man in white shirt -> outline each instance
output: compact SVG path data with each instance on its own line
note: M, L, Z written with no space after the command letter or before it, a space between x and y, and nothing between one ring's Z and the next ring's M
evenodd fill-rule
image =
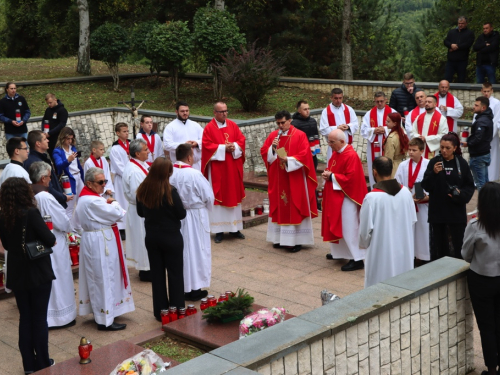
M420 89L415 94L415 100L418 106L411 111L405 116L405 128L408 124L409 128L410 131L406 133L408 137L411 140L412 126L417 117L421 114L426 112L425 105L427 96L424 91Z
M140 138L146 141L148 148L150 152L147 161L148 165L152 164L156 158L164 156L163 145L160 137L157 133L152 130L153 126L153 121L151 117L146 115L143 115L140 120L140 130L136 137L136 138Z
M493 96L493 87L491 83L487 82L482 84L482 88L481 92L490 102L489 106L493 113L493 137L492 137L490 153L491 158L491 162L488 168L488 175L489 181L496 181L500 179L500 101ZM474 120L475 120L476 115L475 113Z
M177 148L180 144L187 143L193 147L194 159L193 168L201 170L201 153L203 129L198 123L190 120L189 118L190 112L188 104L181 101L176 104L176 110L177 118L171 122L165 127L163 135L164 151L166 156L169 156L173 164L177 161L175 154Z
M441 80L438 87L438 92L434 95L437 100L437 105L441 113L447 118L448 128L450 132L455 132L456 134L458 128L457 124L457 120L462 116L464 110L462 105L458 99L449 92L450 86L449 82L446 80Z
M104 172L105 178L107 181L104 192L105 198L109 197L114 195L114 186L111 177L110 168L108 163L104 155L105 151L103 142L95 140L97 141L92 141L90 146L91 150L91 154L84 164L83 169L85 173L89 168L94 167L101 168Z
M9 164L5 167L1 174L0 179L0 187L7 178L13 177L17 177L24 178L30 185L31 183L28 172L24 169L23 165L24 161L28 159L29 154L29 150L26 138L22 137L13 137L8 140L6 145L6 149L9 156L11 160Z

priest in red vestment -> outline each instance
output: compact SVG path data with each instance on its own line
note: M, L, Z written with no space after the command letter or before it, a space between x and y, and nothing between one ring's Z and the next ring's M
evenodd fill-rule
M287 111L280 111L274 116L279 129L271 132L261 149L261 154L268 172L268 190L270 205L268 224L267 241L273 242L273 247L277 248L282 246L287 248L292 252L300 251L302 245L314 245L314 237L311 219L318 216L315 194L317 182L313 161L310 155L309 142L305 133L291 125L291 114Z
M346 143L345 133L337 129L328 134L328 142L333 151L326 170L322 174L325 184L323 191L322 225L321 232L324 241L331 244L331 256L326 255L328 259L349 259L349 262L341 267L341 271L352 271L364 268L364 260L366 251L359 248L359 211L364 198L368 192L364 173L360 158L352 146Z
M246 197L243 182L243 166L245 159L245 138L236 123L227 118L228 112L226 103L218 102L214 104L214 117L204 128L202 139L202 164L201 171L209 181L212 187L215 199L213 208L210 214L210 222L211 232L216 234L214 243L220 243L224 237L224 232L228 232L236 238L244 239L246 237L239 231L243 228L242 219L241 201Z

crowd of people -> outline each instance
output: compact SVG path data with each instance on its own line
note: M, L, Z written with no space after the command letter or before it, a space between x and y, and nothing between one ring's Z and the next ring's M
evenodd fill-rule
M14 291L20 312L20 348L27 375L54 363L48 356L48 329L76 325L76 315L93 314L98 330L114 331L127 328L115 318L135 309L128 267L137 269L140 281L151 282L153 314L161 322L161 311L170 307L185 308L186 302L206 298L211 280L211 233L216 245L224 241L226 233L237 239L244 239L241 202L245 197L243 170L245 159L245 137L237 124L229 119L225 102L214 103L213 118L204 128L190 119L189 105L185 102L176 103L176 119L166 125L162 138L155 131L152 116L142 115L137 139L129 140L129 125L122 122L115 124L116 142L110 147L108 163L104 142L93 140L90 146L90 157L83 163L74 130L67 126L68 112L54 94L46 94L47 110L40 130L26 131L30 113L26 101L16 93L15 84L8 83L6 95L18 110L0 113L5 124L9 161L0 178L0 236L7 255L7 289ZM401 87L393 92L388 106L385 92L374 93L374 107L365 113L360 123L338 87L331 91L331 103L323 110L318 124L310 114L309 102L300 99L293 115L284 109L275 114L277 129L269 134L260 151L267 170L269 206L267 240L273 247L294 253L314 244L313 219L321 215L321 237L331 247L326 259L346 260L340 269L345 272L365 269L365 288L443 256L473 258L466 208L476 188L489 198L498 185L487 182L500 178L500 106L490 83L483 83L481 96L476 99L470 134L457 135L457 121L463 114L463 105L450 91L449 81L441 81L435 94L427 94L416 85L412 73L406 73ZM81 237L78 307L74 296L67 236L71 231ZM29 261L25 256L25 242L37 240L54 251L49 256ZM368 185L361 159L352 144L357 131L366 141ZM318 183L317 172L321 136L327 140L327 164ZM493 239L498 233L479 218L473 230L484 230ZM482 285L482 269L478 267L474 286ZM52 233L41 218L48 215L52 218ZM462 147L469 147L469 164L462 156Z

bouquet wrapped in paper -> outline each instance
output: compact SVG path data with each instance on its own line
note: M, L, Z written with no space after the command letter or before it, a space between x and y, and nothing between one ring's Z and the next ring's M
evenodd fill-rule
M124 361L115 368L109 375L149 375L158 374L165 372L166 368L170 367L170 363L164 363L159 356L150 349L147 349Z
M285 317L286 310L283 308L272 307L274 308L268 309L264 308L257 311L248 315L240 322L239 331L239 339L245 337L269 327L273 326L284 321Z

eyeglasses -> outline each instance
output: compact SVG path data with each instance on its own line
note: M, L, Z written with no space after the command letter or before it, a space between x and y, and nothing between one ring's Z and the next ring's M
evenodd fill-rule
M106 178L105 180L93 181L93 182L98 184L102 186L103 184L107 184L108 180Z
M288 120L284 121L276 121L277 125L284 125Z
M222 111L215 111L216 113L225 114L223 113L228 113L228 110L224 110Z
M407 86L408 86L412 85L416 82L414 81L410 82L404 82L404 85Z
M26 148L18 148L16 149L23 150L28 150L28 147L24 147Z

